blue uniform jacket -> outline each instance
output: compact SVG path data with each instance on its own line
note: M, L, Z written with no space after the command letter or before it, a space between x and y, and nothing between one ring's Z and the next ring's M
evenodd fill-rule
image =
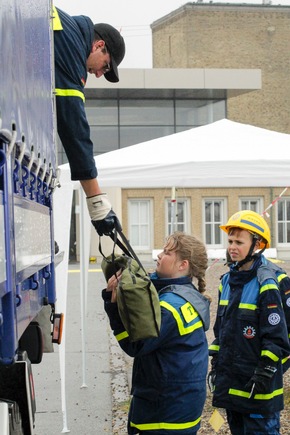
M94 26L90 18L83 16L72 17L59 9L56 8L61 26L54 26L54 46L55 68L55 85L57 120L57 125L58 133L67 156L71 171L71 176L72 180L91 179L97 177L97 171L93 155L93 144L90 138L90 128L86 116L84 103L85 101L84 92L84 88L87 78L87 74L86 61L91 51L92 45L94 38Z
M275 412L283 409L283 374L282 363L286 361L290 351L286 322L276 274L271 266L267 265L267 261L263 256L256 260L253 267L250 271L235 271L233 267L222 278L219 289L219 301L216 320L214 327L215 340L209 347L210 355L216 357L216 372L215 389L213 395L213 406L224 408L242 413L255 413L266 414ZM265 359L278 368L272 379L270 390L265 394L257 394L250 398L250 393L244 387L253 375L255 368Z
M290 341L290 278L282 268L263 257L262 260L262 264L259 268L258 272L258 277L259 281L265 278L270 275L275 277L279 286L280 293L286 321L288 334L288 338ZM283 373L284 373L289 369L290 365L290 358L282 359L282 363Z
M200 294L190 282L180 285L176 284L167 286L159 291L161 310L161 329L159 338L152 338L137 342L130 342L119 317L116 304L111 304L108 299L109 295L103 292L103 298L106 298L105 309L110 319L110 324L121 347L126 353L134 358L132 381L132 397L128 425L128 433L133 434L145 431L149 434L168 434L172 435L181 433L185 435L195 434L199 427L202 412L206 396L206 377L208 365L208 354L205 330L209 324L209 301Z

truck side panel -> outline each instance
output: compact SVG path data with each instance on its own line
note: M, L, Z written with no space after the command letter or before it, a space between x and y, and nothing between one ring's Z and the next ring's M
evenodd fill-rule
M46 0L31 0L27 1L9 0L2 0L0 7L0 60L1 64L0 125L0 363L9 364L15 361L19 339L29 324L44 305L55 302L54 263L53 206L53 191L57 170L55 136L55 116L53 72L53 54L51 16L51 2Z
M51 1L46 0L31 0L27 1L9 0L1 0L0 11L0 32L1 48L0 52L1 68L1 108L2 128L7 128L11 130L12 124L16 124L18 141L24 135L28 149L34 144L36 157L39 152L43 160L45 156L47 165L51 164L54 169L57 163L55 163L54 136L53 106L54 102L52 92L53 72L51 67L52 61Z

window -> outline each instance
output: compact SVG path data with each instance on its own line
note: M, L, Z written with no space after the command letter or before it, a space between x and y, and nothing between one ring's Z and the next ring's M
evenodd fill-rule
M120 126L120 148L123 148L127 146L136 144L162 137L169 135L174 133L174 126Z
M178 199L175 203L170 200L167 201L167 220L166 225L167 231L167 235L171 234L176 231L188 232L188 201L186 200Z
M225 100L211 100L176 100L176 122L177 126L188 126L192 127L204 125L221 119L225 118L226 109L225 108Z
M126 99L120 101L120 124L123 126L138 126L142 125L153 126L163 126L167 125L174 126L174 108L172 100L160 100L156 99L152 100L148 99L149 100L124 100Z
M156 89L124 91L124 97L122 90L96 90L85 88L85 109L90 128L92 141L94 145L94 156L110 151L166 136L192 128L210 123L226 117L226 99L197 99L188 97L188 90L178 90L178 98L174 90L158 90L156 98ZM66 163L67 159L65 152L59 144L59 164Z
M118 149L118 126L100 126L102 127L95 126L90 127L90 136L93 143L93 151L94 155L100 154Z
M286 199L282 199L276 204L278 205L277 209L277 213L278 217L277 216L278 232L278 244L283 244L290 243L290 198L284 198Z
M219 227L224 221L224 200L220 199L205 199L204 202L203 212L204 216L203 223L204 221L204 229L205 241L206 245L213 247L220 248L222 247L222 235L221 231Z
M240 210L250 210L258 213L261 214L263 210L262 209L262 199L260 198L249 198L245 197L239 199L240 205Z
M151 204L150 200L129 200L128 208L129 216L129 235L130 243L134 249L143 250L149 250L151 246Z
M85 109L88 122L89 122L90 126L118 126L118 108L116 100L94 99L86 99L85 105Z

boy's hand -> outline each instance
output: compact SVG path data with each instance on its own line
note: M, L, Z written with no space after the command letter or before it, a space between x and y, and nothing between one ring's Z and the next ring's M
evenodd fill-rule
M207 378L208 386L210 390L211 393L213 393L215 389L216 371L217 359L217 355L214 355L211 360L211 369L208 374Z
M208 374L207 380L209 388L211 393L213 393L215 389L216 370L214 369L212 369Z
M250 391L250 395L249 398L253 397L256 394L260 394L269 393L270 391L270 387L272 378L277 370L275 367L269 366L267 366L263 368L256 368L254 374L247 384L246 383L245 390Z

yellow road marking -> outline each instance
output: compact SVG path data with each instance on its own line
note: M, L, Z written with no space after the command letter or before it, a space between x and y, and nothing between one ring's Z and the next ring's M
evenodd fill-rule
M69 271L68 269L68 273L80 273L80 269L70 269ZM89 269L88 272L102 272L102 269Z

